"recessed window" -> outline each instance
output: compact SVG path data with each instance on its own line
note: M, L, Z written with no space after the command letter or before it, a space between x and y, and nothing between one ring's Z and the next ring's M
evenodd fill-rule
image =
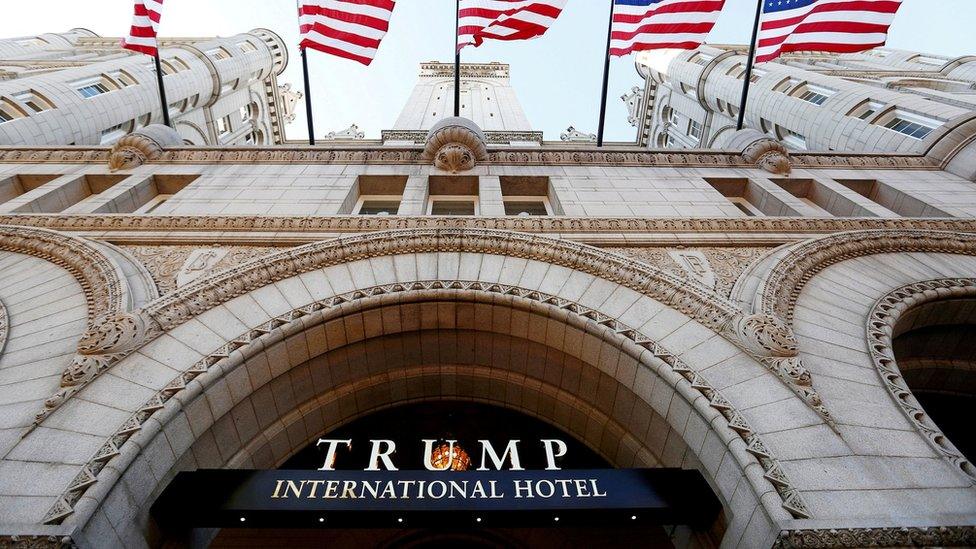
M688 129L687 134L693 139L697 142L700 142L703 133L703 129L702 125L698 122L694 120L689 120Z
M0 123L2 123L10 121L14 119L14 117L10 115L1 107L0 108Z
M34 112L42 112L53 108L52 104L42 96L32 90L14 95L14 98L24 104Z
M244 52L250 52L258 50L252 43L245 41L237 43L237 46Z
M828 90L828 89L806 84L793 91L792 95L800 99L819 106L824 104L829 97L834 94L833 90Z
M865 121L869 121L884 108L884 104L876 101L867 100L863 102L853 109L847 116L853 116Z
M98 78L89 79L72 83L73 87L85 98L90 98L115 90L115 85L111 81L104 77L96 77Z
M918 123L903 119L898 117L894 117L889 122L884 125L885 128L890 129L917 139L923 139L933 131L933 129Z
M250 114L248 106L244 106L239 109L240 118L243 123L247 123L250 119Z
M122 87L128 87L136 85L138 82L132 75L125 71L120 71L111 72L109 76L113 79Z
M801 84L799 80L792 78L785 78L772 88L773 90L779 92L786 92L791 89L795 88Z
M533 197L513 197L504 199L505 215L525 217L534 216L543 216L552 215L546 200Z
M460 197L456 198L448 197L439 197L430 202L429 214L437 216L472 216L477 214L477 200L469 197Z
M217 60L221 60L228 59L232 57L232 55L229 51L222 47L207 50L206 54L211 57Z
M231 117L232 116L228 115L222 118L221 118L216 121L216 125L217 133L222 136L228 134L232 132L232 126Z
M807 144L806 137L795 131L777 125L777 133L780 140L790 147L797 150L807 150Z
M114 143L124 136L131 132L133 127L134 121L128 121L123 123L122 123L106 129L102 131L100 143L102 145L108 145Z
M689 59L690 62L703 66L707 65L715 58L712 56L700 53L696 53Z
M916 56L909 60L916 63L918 63L937 67L941 67L946 64L946 60L937 58L920 55Z
M397 214L400 206L400 202L399 197L383 198L385 197L363 197L360 202L356 211L357 215L373 215L384 216Z

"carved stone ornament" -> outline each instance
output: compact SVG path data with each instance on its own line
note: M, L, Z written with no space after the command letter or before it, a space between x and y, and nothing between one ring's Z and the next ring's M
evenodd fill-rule
M357 124L353 124L343 131L336 132L334 131L327 134L324 139L328 141L355 140L363 140L365 137L365 133L359 130Z
M778 175L789 175L792 170L792 160L788 151L782 143L754 129L744 129L735 133L730 139L727 147L732 150L740 152L745 160L768 172Z
M2 302L0 302L0 354L1 356L7 339L9 329L9 324L7 312Z
M752 352L760 356L788 358L798 356L798 343L791 328L783 322L771 315L765 314L754 314L740 317L735 321L735 331L741 342Z
M168 147L178 147L182 145L182 139L175 130L167 126L157 124L147 126L123 137L113 145L109 157L109 167L111 171L128 170L138 167L149 161L158 160L163 154L163 150Z
M976 526L933 526L929 527L854 528L830 529L808 529L786 530L781 533L774 545L774 549L853 549L858 548L957 547L976 547Z
M588 143L595 143L597 139L596 134L582 132L575 128L575 126L569 126L566 131L561 134L560 137L561 141L565 142Z
M91 382L99 375L147 341L154 338L159 332L158 325L148 317L138 313L117 312L100 317L84 333L78 345L78 352L67 369L62 372L60 386L57 392L46 400L44 409L36 415L33 427L38 426L67 400Z
M424 152L424 156L433 161L435 167L452 173L456 173L473 169L478 161L485 161L488 157L487 149L483 132L474 122L463 118L453 117L444 119L433 126L428 135Z

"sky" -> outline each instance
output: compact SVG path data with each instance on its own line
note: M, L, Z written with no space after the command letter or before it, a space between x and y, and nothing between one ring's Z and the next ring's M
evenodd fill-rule
M318 136L357 124L368 138L378 138L381 130L391 128L416 82L420 62L453 60L455 0L399 0L388 33L373 64L368 66L310 51L310 69L315 127ZM465 48L463 62L499 61L511 64L512 82L533 128L545 132L545 139L556 140L570 124L585 132L596 132L610 0L569 0L564 12L544 38L521 42L487 42L478 49ZM228 36L260 27L275 31L291 46L289 66L278 82L291 82L295 88L302 88L295 0L166 0L161 30L163 36ZM905 0L890 33L888 46L939 55L976 54L976 36L971 27L976 18L976 0ZM43 0L43 14L34 3L2 0L5 4L0 22L0 37L17 37L84 27L104 36L120 36L128 32L133 0ZM631 57L615 58L611 66L606 136L608 141L634 141L636 132L627 122L627 112L619 97L642 83ZM725 10L710 38L711 43L746 44L750 35L757 0L727 0ZM307 139L305 111L301 105L296 122L287 127L288 139Z

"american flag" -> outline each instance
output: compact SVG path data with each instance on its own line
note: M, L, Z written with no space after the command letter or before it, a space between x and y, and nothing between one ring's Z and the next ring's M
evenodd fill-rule
M543 35L562 12L567 0L460 0L459 7L458 49L471 45L478 46L486 39L505 40L509 41L535 38Z
M723 8L725 0L614 0L613 27L611 33L611 56L623 56L635 51L639 51L664 48L683 49L695 49L703 43L715 24Z
M799 51L820 51L846 53L868 50L882 45L886 42L888 30L902 1L898 0L764 0L762 20L757 47L756 62L765 62L779 57L781 53Z
M395 0L299 0L299 14L301 37L300 47L313 49L369 65L375 57L377 50L389 27L389 23L395 4Z
M158 54L157 45L157 35L161 16L163 0L136 0L134 6L134 16L129 35L123 39L121 44L123 48L154 56Z

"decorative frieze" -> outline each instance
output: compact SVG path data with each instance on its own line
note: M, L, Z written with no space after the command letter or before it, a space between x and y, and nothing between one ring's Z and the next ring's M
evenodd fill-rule
M250 164L359 164L418 165L427 163L420 146L396 147L363 144L359 146L346 145L309 147L279 146L272 148L243 147L237 148L168 148L155 162L173 164L245 163ZM686 152L671 151L657 152L635 147L610 147L600 150L589 148L567 148L563 146L544 146L534 149L491 147L485 165L518 165L664 167L726 167L753 168L754 164L735 152L710 151ZM892 169L915 169L938 170L939 166L921 155L882 154L807 153L790 155L793 168ZM0 147L0 163L49 163L82 164L106 163L111 151L106 148L28 148ZM517 141L526 136L511 135L504 138L498 134L498 142Z
M884 548L933 547L976 547L976 526L935 526L930 527L851 528L831 529L806 529L788 530L781 532L773 547L777 549L837 549Z
M7 312L1 300L0 302L0 354L1 356L5 346L9 330L9 322Z
M209 275L219 270L237 265L280 249L267 246L240 246L224 247L172 246L132 245L122 247L145 266L153 278L161 295L169 293L195 280Z
M482 229L512 231L527 233L591 234L604 233L666 234L685 233L716 234L739 233L786 234L820 234L866 230L976 232L976 220L944 218L925 219L889 218L655 218L514 217L383 216L283 217L242 215L186 216L102 215L55 215L9 214L0 216L0 225L37 227L66 231L138 231L143 233L186 232L244 232L257 233L308 232L353 233L413 229ZM735 262L740 258L738 253L721 258L722 262Z

